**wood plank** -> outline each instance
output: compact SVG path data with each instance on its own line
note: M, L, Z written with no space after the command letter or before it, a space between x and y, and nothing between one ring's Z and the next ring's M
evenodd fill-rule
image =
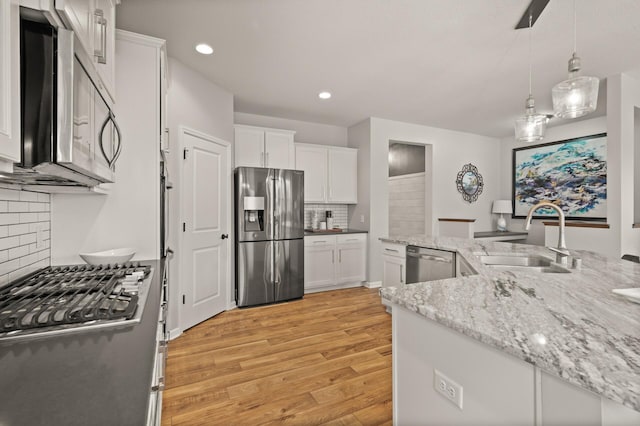
M166 387L163 398L163 425L268 424L318 424L351 425L392 424L391 386L391 317L386 313L377 290L360 287L305 295L304 299L292 302L255 308L227 311L192 328L170 343L166 371Z
M570 222L569 221L565 222L565 227L575 227L590 228L594 228L609 229L610 225L606 223L590 222ZM544 226L559 226L559 222L547 221L543 221Z

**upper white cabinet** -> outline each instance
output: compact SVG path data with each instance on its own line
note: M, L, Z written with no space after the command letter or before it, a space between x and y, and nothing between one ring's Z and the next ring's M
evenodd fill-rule
M18 0L3 1L0 4L0 162L19 162L21 157L20 122L20 68L19 51L20 47L19 22L19 4Z
M305 203L332 203L353 204L357 203L357 149L307 144L296 144L296 169L305 171Z
M293 169L295 164L294 157L294 131L283 130L241 125L235 125L235 166L258 167L263 167L285 169Z
M95 82L99 89L108 95L110 104L115 102L115 16L116 0L56 0L55 5L57 12L67 27L74 31L83 48L92 59L101 81Z

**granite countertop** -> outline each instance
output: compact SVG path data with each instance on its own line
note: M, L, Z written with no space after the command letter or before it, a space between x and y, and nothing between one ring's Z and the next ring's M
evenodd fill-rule
M382 238L382 241L455 251L466 259L479 274L470 276L380 289L381 296L391 302L519 358L580 387L640 411L640 306L612 293L611 289L638 287L640 282L640 264L606 257L593 252L572 250L572 255L582 258L582 268L568 273L543 273L493 268L483 265L478 258L477 254L535 254L554 260L555 254L541 246L493 242L447 237Z
M319 231L321 230L313 231L305 229L305 231L304 235L307 236L330 235L355 234L353 233L368 233L368 231L366 230L362 230L347 228L343 228L340 232L336 231Z

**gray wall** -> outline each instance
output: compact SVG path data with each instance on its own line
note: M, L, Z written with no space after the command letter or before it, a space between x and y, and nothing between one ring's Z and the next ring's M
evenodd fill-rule
M389 177L404 175L409 174L420 173L425 171L425 145L414 145L397 142L389 143Z

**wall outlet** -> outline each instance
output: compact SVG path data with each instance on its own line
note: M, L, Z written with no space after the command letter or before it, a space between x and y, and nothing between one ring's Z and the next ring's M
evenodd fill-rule
M463 408L463 387L436 369L434 369L434 386L435 390L462 410Z
M362 215L360 217L360 223L365 223L365 217L366 216Z

